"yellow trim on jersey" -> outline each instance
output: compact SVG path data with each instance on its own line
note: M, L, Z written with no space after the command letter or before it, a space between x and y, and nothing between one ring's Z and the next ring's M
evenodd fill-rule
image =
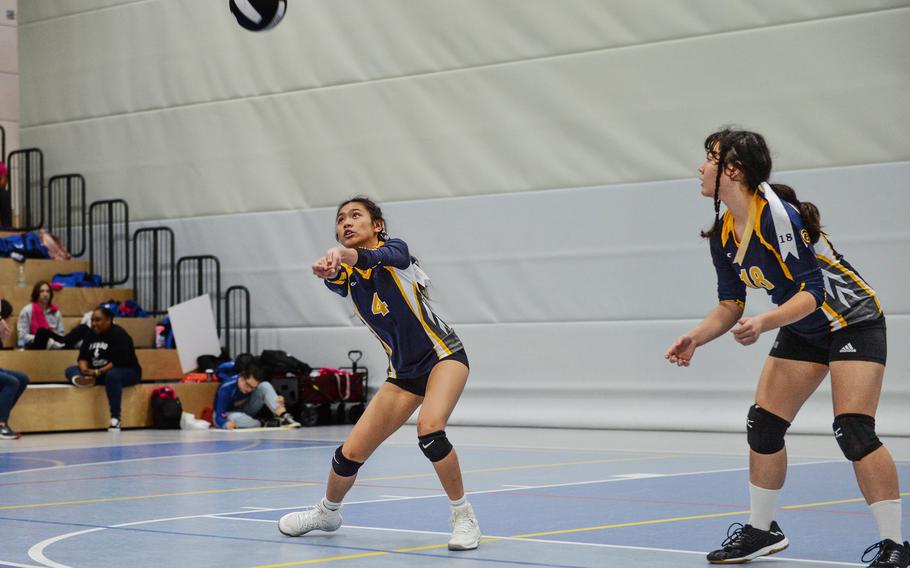
M389 359L388 372L388 378L397 378L397 372L391 362L392 354L392 349L369 324L365 318L361 314L355 302L351 298L355 313L358 317L382 345L387 353Z
M749 202L748 215L742 241L738 246L737 252L734 258L734 263L742 266L745 255L750 243L753 232L758 232L756 229L756 223L758 207L757 205L758 193L757 191ZM734 241L735 239L735 226L734 228Z
M833 261L820 254L816 254L816 258L820 259L830 266L836 268L848 276L871 297L872 297L880 313L882 309L875 293L868 285L853 272L849 270L841 264L839 262Z
M330 283L339 285L345 283L349 277L351 272L351 267L345 264L341 264L341 267L337 276L335 279L326 279L326 281Z
M736 238L733 226L733 219L732 214L728 209L722 217L721 240L722 246L726 246L728 240L730 235L733 235L734 244L738 247L740 242Z
M422 325L432 342L436 343L448 357L453 352L448 348L425 322L419 305L415 308L411 303L406 292L393 267L385 267L390 273L393 279L400 291L406 303ZM415 296L415 301L419 301L419 292L415 282L414 286ZM436 350L434 345L434 352Z
M731 302L735 303L739 306L740 310L745 308L745 302L741 300L735 299L728 299L724 300L721 300L721 302Z
M839 326L834 329L839 329L847 326L848 325L845 319L825 302L821 307L828 316L832 322L837 322Z
M443 349L446 355L447 356L452 354L453 352L438 336L428 325L422 315L423 310L422 310L420 305L418 305L418 316L421 323L424 328ZM414 289L415 297L418 302L420 302L420 293L417 284L413 283Z
M761 232L760 227L760 222L757 222L755 228L755 232L762 244L773 253L779 262L786 277L792 281L795 281L789 269L777 250L767 241L766 241ZM757 212L758 216L757 219L761 218L762 212L768 201L764 201L759 207Z

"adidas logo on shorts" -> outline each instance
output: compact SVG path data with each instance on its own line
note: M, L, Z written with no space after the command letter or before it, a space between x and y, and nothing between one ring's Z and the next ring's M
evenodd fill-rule
M839 351L841 353L856 353L857 351L852 345L852 343L848 343L842 347Z

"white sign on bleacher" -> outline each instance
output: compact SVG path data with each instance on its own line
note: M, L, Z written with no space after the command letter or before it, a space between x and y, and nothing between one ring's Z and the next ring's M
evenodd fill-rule
M171 307L168 311L181 365L182 372L187 373L197 369L197 358L202 355L217 355L222 351L209 295L206 294Z

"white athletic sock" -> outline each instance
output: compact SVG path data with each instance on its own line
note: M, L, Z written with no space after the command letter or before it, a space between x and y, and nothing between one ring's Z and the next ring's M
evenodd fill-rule
M462 496L460 499L456 500L450 500L450 505L451 503L452 508L458 508L462 507L467 503L466 498L466 496Z
M336 503L329 500L324 496L321 503L324 508L325 508L331 511L336 511L340 508L342 504L340 502Z
M895 500L886 500L877 502L870 505L871 511L878 525L882 540L889 539L897 543L902 543L901 528L901 518L902 512L901 499Z
M751 515L749 524L758 530L768 531L773 520L777 506L781 490L771 490L758 487L750 483L749 487L751 506Z

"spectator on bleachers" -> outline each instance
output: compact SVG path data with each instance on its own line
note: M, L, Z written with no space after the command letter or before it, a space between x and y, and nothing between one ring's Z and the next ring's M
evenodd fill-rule
M18 400L27 387L29 382L28 376L24 373L0 368L0 439L18 439L20 434L12 430L8 423L9 417L12 410Z
M12 205L11 192L8 183L8 170L6 165L0 161L0 227L12 227Z
M31 296L31 303L24 306L20 312L18 322L18 333L20 341L24 340L25 349L58 349L63 348L64 332L63 318L58 307L52 304L54 292L50 285L47 281L40 281L33 288Z
M8 420L13 407L30 382L26 374L15 371L11 371L0 368L0 439L19 439L19 434L12 430L8 424ZM13 309L11 304L5 300L0 300L0 341L6 341L12 335L6 320L11 316Z
M84 340L78 356L78 365L67 368L65 373L68 380L75 386L88 387L97 383L105 386L110 409L111 420L109 430L119 430L121 423L121 410L122 388L140 383L142 370L139 364L132 339L124 329L113 322L114 318L113 312L109 308L102 306L95 309L91 318L91 332Z
M33 314L38 313L35 307L36 301L22 309L19 320L19 338L25 338L25 348L38 350L49 349L78 349L84 338L91 333L89 323L92 312L88 312L80 323L69 332L63 335L63 319L56 307L51 304L45 312L45 320L48 326L44 327L39 326L32 336L28 334L23 335L23 330L34 328L35 318ZM53 289L45 282L39 282L34 289L38 291L38 300L37 305L41 305L41 299L45 293L45 286L49 297L48 305L53 298ZM35 298L36 293L33 289L32 297ZM51 321L58 322L52 325ZM52 312L56 311L56 315Z
M278 420L279 426L287 428L298 428L302 426L285 410L283 397L278 395L271 383L262 380L262 370L254 363L240 369L239 377L222 384L216 393L214 405L213 420L216 427L226 429L256 428L263 425L256 417L263 408L267 407Z
M7 300L3 299L0 302L0 348L4 348L8 347L6 343L12 337L12 331L8 324L7 320L11 316L13 309L12 305Z

